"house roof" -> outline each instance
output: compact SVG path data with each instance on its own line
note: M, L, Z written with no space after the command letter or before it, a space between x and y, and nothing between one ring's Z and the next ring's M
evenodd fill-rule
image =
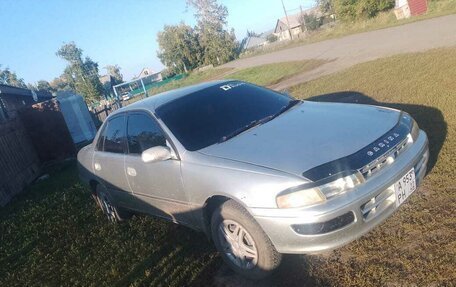
M154 73L153 69L146 67L144 67L138 75L139 76L135 76L133 79L137 79L142 77L143 73L146 71L148 72L147 76L153 74L154 74Z
M274 29L269 29L271 30L268 30L260 34L260 37L266 39L269 35L274 33Z
M16 87L8 85L0 84L0 95L3 94L17 95L26 96L32 96L31 90L23 88Z
M153 75L156 75L161 73L161 71L159 72L154 72L153 69L149 68L148 69L147 67L142 69L139 75L132 78L132 81L135 80L145 77ZM142 75L144 71L148 70L148 74L146 75Z
M244 49L248 49L253 48L260 46L266 42L268 41L264 38L260 37L251 36L249 37L248 37L244 45Z
M323 16L320 9L318 7L314 7L302 11L301 15L301 12L294 14L288 15L288 20L287 22L287 17L283 17L277 20L276 26L274 30L275 33L278 33L277 29L280 21L281 22L286 26L288 26L287 24L289 23L289 28L292 29L300 26L301 24L300 20L302 14L306 14L307 15L313 14L318 18Z

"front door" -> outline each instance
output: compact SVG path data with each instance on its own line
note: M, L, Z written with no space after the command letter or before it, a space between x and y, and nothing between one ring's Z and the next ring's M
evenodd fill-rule
M159 146L168 146L167 138L155 119L151 115L141 112L128 113L127 128L127 133L128 153L125 159L125 170L129 183L134 195L138 200L143 211L154 215L166 218L175 222L191 224L192 220L191 211L191 206L188 204L187 197L183 189L181 177L180 166L181 162L177 158L156 162L144 163L141 158L142 152L152 147Z

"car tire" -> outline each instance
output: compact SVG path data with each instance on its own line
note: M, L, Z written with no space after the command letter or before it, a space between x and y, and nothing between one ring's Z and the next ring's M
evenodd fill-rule
M97 204L108 218L109 222L118 223L124 221L131 218L132 214L118 207L114 204L112 199L107 190L102 184L98 184L96 188L95 200Z
M272 274L279 266L281 262L282 256L275 248L269 238L250 214L238 203L232 200L228 200L223 203L212 213L211 222L211 232L212 238L217 249L221 254L223 259L231 269L245 277L252 279L259 279L264 278Z

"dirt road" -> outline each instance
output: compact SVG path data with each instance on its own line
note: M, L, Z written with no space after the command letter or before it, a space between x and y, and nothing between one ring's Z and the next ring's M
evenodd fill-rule
M311 71L296 75L273 86L277 90L282 90L297 84L345 69L356 64L401 53L418 52L440 47L456 46L456 15L447 16L420 21L400 26L379 30L351 35L341 38L323 41L252 57L230 62L220 67L239 68L246 68L265 64L289 61L296 61L310 59L320 59L331 61Z

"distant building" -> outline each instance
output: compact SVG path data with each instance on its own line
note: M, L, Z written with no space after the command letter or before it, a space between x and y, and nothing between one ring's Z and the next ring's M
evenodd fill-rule
M428 8L427 4L427 0L396 0L395 3L395 7L394 11L397 18L398 19L408 18L412 16L415 16L420 15L426 13Z
M133 78L133 80L143 79L144 84L148 84L154 82L162 81L162 76L161 72L159 72L155 73L152 69L148 68L143 68L138 76Z
M241 44L242 50L256 49L257 48L262 47L268 44L268 42L267 37L274 32L274 30L270 30L268 31L263 33L257 36L248 36L243 40Z
M23 107L30 106L36 103L46 101L52 99L52 95L48 93L42 92L35 92L28 89L20 88L7 85L0 84L0 121L10 118L15 118L17 115L17 111Z
M254 49L260 47L261 47L267 44L267 40L264 38L253 36L248 36L243 44L243 49L247 50L250 49Z
M161 76L161 72L155 73L152 69L148 68L143 68L139 74L138 76L134 77L134 79L137 79L152 76L154 76L150 78L157 81L161 81L162 80Z
M277 36L280 41L285 40L290 40L290 32L293 38L295 38L301 33L305 31L301 20L304 14L309 15L314 15L318 18L324 17L323 15L318 7L308 9L304 10L296 14L288 15L288 17L283 17L277 20L276 25L273 33Z

